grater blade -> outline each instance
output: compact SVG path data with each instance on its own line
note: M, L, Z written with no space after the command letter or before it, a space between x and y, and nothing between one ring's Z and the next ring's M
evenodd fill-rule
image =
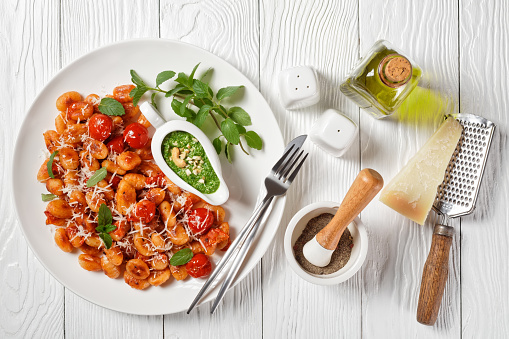
M451 114L463 127L462 135L447 168L443 182L438 188L433 208L444 216L452 218L462 216L471 213L475 207L475 205L486 163L495 127L494 123L482 117L471 114L463 113Z

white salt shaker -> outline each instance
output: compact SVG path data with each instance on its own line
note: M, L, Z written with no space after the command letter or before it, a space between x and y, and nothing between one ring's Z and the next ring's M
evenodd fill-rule
M348 149L352 144L358 133L358 127L352 120L334 109L327 109L322 115L313 125L309 134L310 140L323 150L336 157L341 157Z
M280 98L283 106L287 109L291 110L311 106L317 103L320 99L320 89L316 73L313 68L306 66L298 66L281 71L278 81Z

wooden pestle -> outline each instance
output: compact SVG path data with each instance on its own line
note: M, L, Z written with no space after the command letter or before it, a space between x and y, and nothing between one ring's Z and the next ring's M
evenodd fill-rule
M316 235L316 239L319 244L326 249L331 250L335 250L342 235L346 228L353 220L369 203L383 187L383 177L375 170L366 168L360 171L360 172L352 184L336 213L332 220Z

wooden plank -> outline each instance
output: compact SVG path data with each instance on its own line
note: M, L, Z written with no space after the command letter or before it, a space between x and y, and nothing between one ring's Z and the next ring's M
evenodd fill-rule
M0 338L34 338L39 337L62 338L64 334L63 309L64 289L42 266L35 258L22 235L14 209L11 187L11 170L14 145L18 131L28 108L38 92L58 69L59 33L58 0L26 1L21 2L1 1L0 6L0 70L3 80L0 84L0 158L0 186L4 188L0 192L0 236L3 241L0 251L0 305ZM30 181L36 178L25 178Z
M358 123L358 108L339 92L339 82L357 58L358 50L357 1L305 1L261 1L260 50L260 74L261 92L267 98L287 142L299 135L308 133L311 125L325 109L333 108L341 111ZM305 146L310 152L310 157L292 185L287 195L287 203L280 227L273 243L262 260L263 286L263 335L268 338L357 338L361 336L361 301L362 277L359 273L345 283L334 286L317 286L306 282L291 271L283 252L283 239L286 228L293 215L303 206L319 201L341 201L359 170L359 140L355 141L351 149L339 160L322 151L308 140ZM300 65L309 65L317 70L322 93L320 102L314 106L294 111L288 111L283 108L278 98L277 77L281 70Z
M363 268L364 284L362 332L366 338L378 338L382 333L385 337L398 338L420 337L433 338L452 338L461 336L460 313L460 261L459 230L454 240L450 262L450 273L438 321L434 327L426 327L416 322L416 312L423 267L429 251L435 219L433 211L424 226L420 226L401 216L376 199L361 215L369 230L370 244L367 260ZM421 87L434 89L458 102L458 5L456 1L447 2L437 1L410 2L406 1L382 2L360 0L360 51L363 56L377 39L386 39L408 54L425 71ZM425 142L440 123L440 114L436 115L421 108L408 111L382 121L374 119L361 111L361 131L362 167L369 167L380 171L387 184ZM454 225L459 226L457 220Z
M509 255L509 213L507 207L509 188L509 168L507 164L508 145L507 136L509 102L508 98L509 86L507 81L509 74L507 67L508 58L509 4L504 1L468 1L461 1L460 22L460 108L462 112L480 115L496 123L497 129L492 143L487 165L474 213L461 219L462 229L462 251L461 262L462 284L462 331L465 338L479 337L488 338L500 338L508 336L509 328L507 321L509 317L509 267L506 262Z
M254 84L258 86L258 2L254 0L230 1L221 1L217 0L197 2L162 0L161 5L161 37L184 41L208 50L229 62L247 76ZM214 315L210 315L211 303L200 306L189 315L184 312L164 317L165 331L165 337L228 338L260 338L262 333L261 286L260 264L253 269L249 275L228 293Z
M143 37L158 37L159 31L159 5L157 0L147 1L140 0L134 1L104 1L62 1L61 39L62 43L62 64L66 65L86 53L100 46L120 40ZM108 310L91 303L66 290L65 299L65 326L66 336L71 338L84 336L109 338L128 337L138 337L161 338L163 334L162 316L137 316L124 314Z

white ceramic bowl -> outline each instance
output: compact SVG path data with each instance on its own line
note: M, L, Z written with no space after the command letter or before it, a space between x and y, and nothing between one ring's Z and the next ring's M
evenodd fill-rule
M221 205L227 201L229 197L229 190L222 176L222 171L220 162L217 153L209 139L198 127L186 121L178 120L174 120L166 122L152 105L148 102L144 102L139 104L140 110L143 114L156 130L152 139L151 148L154 159L157 164L166 176L173 182L180 187L192 193L197 195L212 205ZM163 156L161 147L164 137L174 131L182 131L187 132L194 136L202 146L220 182L220 184L216 192L208 194L202 193L190 185L178 176L167 164Z
M296 260L293 251L293 247L298 238L307 224L311 219L324 213L335 214L340 204L336 202L326 201L324 202L319 202L308 205L297 212L291 220L286 230L284 240L284 250L289 264L293 271L302 278L309 282L319 285L332 285L341 283L347 280L355 274L360 268L364 262L367 254L368 246L368 240L367 233L363 224L357 216L348 228L353 238L353 246L350 258L347 264L342 268L336 272L326 275L321 275L313 274L303 269Z

